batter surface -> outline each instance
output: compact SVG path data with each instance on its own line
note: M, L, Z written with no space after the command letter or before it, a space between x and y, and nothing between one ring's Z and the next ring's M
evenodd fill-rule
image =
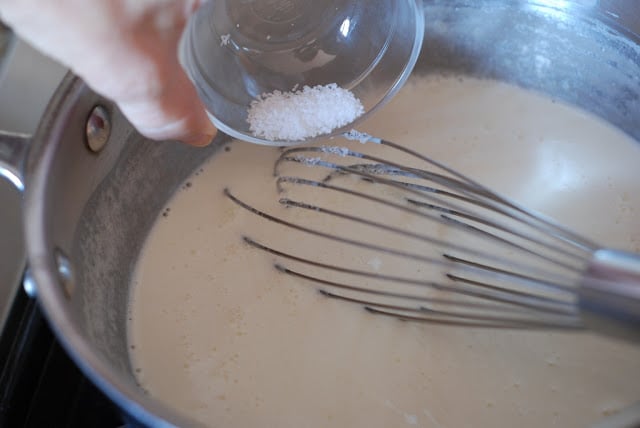
M300 220L305 215L280 208L271 170L279 150L234 141L192 177L170 202L149 237L139 263L131 298L129 336L132 364L141 385L156 398L210 426L348 427L585 426L640 399L640 348L589 334L479 330L407 323L370 314L355 305L327 299L301 280L280 274L273 267L274 257L243 244L241 237L248 234L266 242L320 257L325 253L357 268L386 271L386 262L347 248L329 251L300 241L300 235L283 233L283 229L261 221L224 197L225 186L254 205ZM522 89L490 81L436 77L410 81L393 101L369 120L362 130L414 148L448 164L528 206L549 214L586 236L611 246L640 252L639 145L594 117ZM369 151L369 146L337 140L330 143ZM419 271L415 266L397 264L392 268Z

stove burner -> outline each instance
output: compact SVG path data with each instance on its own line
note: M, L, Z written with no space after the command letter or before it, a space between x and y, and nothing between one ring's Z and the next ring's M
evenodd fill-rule
M125 426L125 419L114 405L82 374L56 340L35 301L28 298L20 287L12 306L8 320L0 336L0 427L24 428L39 427L53 427L70 428L81 427L110 428Z

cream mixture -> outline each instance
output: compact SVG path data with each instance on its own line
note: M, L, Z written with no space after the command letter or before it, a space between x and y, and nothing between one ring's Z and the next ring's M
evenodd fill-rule
M326 255L360 268L386 272L388 268L420 271L409 263L392 265L348 247L329 251L258 218L224 198L225 186L252 204L303 221L305 213L291 214L278 205L271 167L279 153L276 149L234 142L208 162L172 200L150 234L138 266L132 294L130 331L131 360L139 382L152 396L206 424L216 426L458 427L463 426L575 427L587 425L640 399L640 348L587 333L576 334L522 331L497 331L408 323L369 314L356 305L328 299L302 280L280 274L273 267L275 257L243 244L242 235L254 236L264 242L314 256ZM640 168L640 145L596 118L531 92L497 82L435 77L410 81L394 99L363 126L363 130L416 149L450 165L530 207L550 215L588 237L614 247L640 252ZM336 140L330 142L363 151L378 149L370 146Z

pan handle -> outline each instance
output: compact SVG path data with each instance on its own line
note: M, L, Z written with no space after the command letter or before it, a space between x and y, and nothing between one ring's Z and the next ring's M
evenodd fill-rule
M0 131L0 176L9 180L20 192L24 192L24 178L23 173L25 160L29 145L30 139L29 135L15 133L11 133Z
M640 339L640 256L633 253L608 249L600 249L594 252L581 284L579 305L584 311L582 315L585 326L606 335L629 340L637 343Z

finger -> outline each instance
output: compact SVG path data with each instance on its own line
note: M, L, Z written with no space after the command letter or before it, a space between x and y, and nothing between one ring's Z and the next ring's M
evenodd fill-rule
M137 129L144 135L154 139L177 139L193 145L204 145L212 139L217 131L208 118L195 90L177 62L177 47L181 32L189 16L199 4L200 0L122 0L87 2L83 0L63 0L53 3L30 0L0 0L3 17L7 17L20 35L42 50L68 66L97 92L114 101Z
M138 97L119 100L115 99L121 110L139 132L149 138L157 140L175 139L191 145L202 146L209 144L216 135L216 128L211 122L193 86L177 63L172 73L163 73L163 81L156 83L160 90L146 92Z

